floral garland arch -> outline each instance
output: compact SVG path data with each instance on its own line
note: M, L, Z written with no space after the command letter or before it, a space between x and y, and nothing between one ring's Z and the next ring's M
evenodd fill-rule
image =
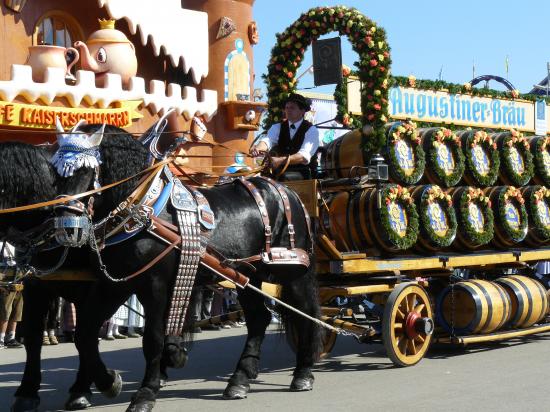
M283 116L283 103L289 94L296 91L296 72L303 59L306 47L323 35L337 30L340 35L346 35L350 41L353 49L359 56L359 60L356 64L359 70L359 77L363 85L361 104L363 116L363 124L370 124L375 132L362 142L366 151L372 153L379 150L384 145L384 126L388 115L387 108L388 104L387 91L389 84L388 79L391 62L385 31L356 9L343 6L313 8L303 14L283 32L277 35L277 42L272 50L267 75L263 75L267 86L268 103L269 109L265 125L267 127L282 120Z

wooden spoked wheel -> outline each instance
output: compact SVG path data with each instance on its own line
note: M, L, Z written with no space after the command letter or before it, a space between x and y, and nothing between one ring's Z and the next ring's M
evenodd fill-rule
M320 355L320 359L323 359L329 356L335 344L337 336L337 333L324 328L321 330L322 347ZM287 339L293 351L296 353L297 350L298 340L297 334L295 333L294 329L290 329L287 333Z
M388 356L396 366L411 366L419 362L426 352L431 342L434 326L432 309L427 292L420 285L405 283L397 286L389 296L384 309L382 329L382 339Z

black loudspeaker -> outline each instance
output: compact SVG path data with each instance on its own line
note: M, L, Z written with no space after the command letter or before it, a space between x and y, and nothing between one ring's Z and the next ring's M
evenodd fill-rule
M337 37L328 39L318 40L312 43L312 47L314 74L314 82L315 86L340 83L342 79L342 70L341 41L340 37Z

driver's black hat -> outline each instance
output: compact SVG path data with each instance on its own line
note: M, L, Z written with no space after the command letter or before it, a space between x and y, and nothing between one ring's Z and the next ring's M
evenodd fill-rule
M311 110L311 105L312 103L310 99L303 96L303 95L296 93L291 93L287 99L285 100L285 104L288 102L293 102L297 104L301 109L306 111L306 112Z

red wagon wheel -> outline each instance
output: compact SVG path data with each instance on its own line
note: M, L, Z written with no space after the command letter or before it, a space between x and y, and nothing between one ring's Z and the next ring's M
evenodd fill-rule
M390 294L384 309L382 329L382 339L388 356L396 366L411 366L419 362L426 352L431 342L434 326L432 309L427 292L420 285L404 283L397 286Z

